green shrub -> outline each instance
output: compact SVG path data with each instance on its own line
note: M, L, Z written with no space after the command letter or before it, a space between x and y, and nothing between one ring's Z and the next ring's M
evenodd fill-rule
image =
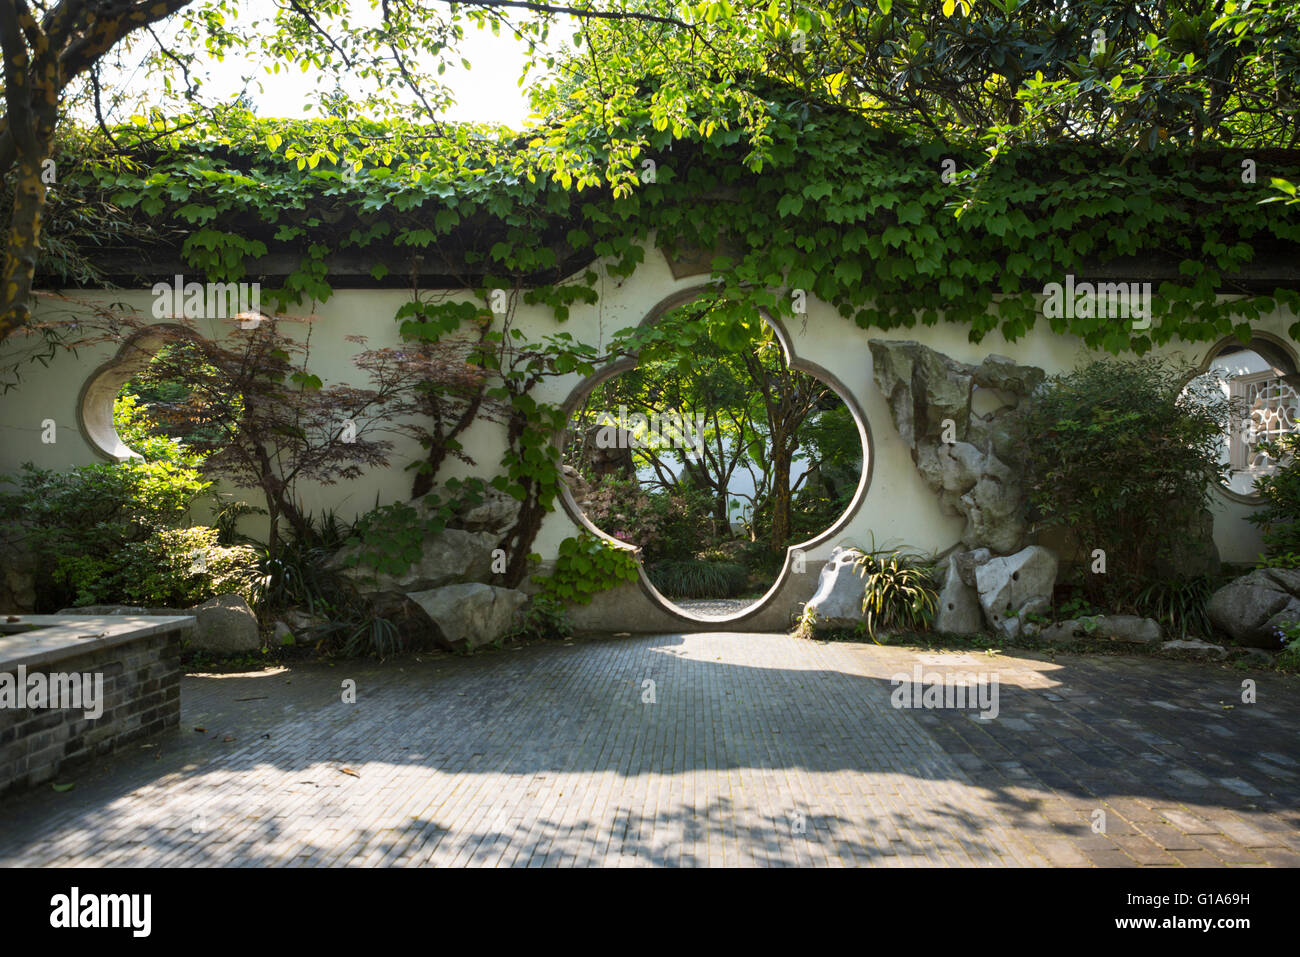
M1278 654L1278 668L1284 668L1288 671L1300 671L1300 635L1295 635L1282 649L1282 654Z
M744 593L748 582L748 570L744 565L733 562L685 560L666 560L646 565L646 573L650 580L661 593L670 598L732 598Z
M1159 622L1171 637L1181 638L1190 635L1208 637L1213 631L1208 612L1208 605L1218 584L1206 575L1193 578L1174 581L1155 581L1141 591L1134 602L1136 612Z
M921 557L899 551L875 551L865 553L857 562L855 571L864 578L863 626L869 638L880 644L878 634L884 629L899 629L911 632L929 629L938 606L938 593L930 568L930 563Z
M1107 556L1107 575L1089 575L1086 586L1092 596L1129 599L1173 564L1177 546L1184 544L1208 504L1212 486L1223 480L1227 466L1219 461L1231 406L1219 389L1185 390L1193 371L1159 359L1123 360L1103 358L1048 380L1020 414L1019 454L1037 529L1063 529L1086 556L1101 548Z
M199 527L160 529L143 541L128 542L114 555L61 555L53 573L55 580L72 592L74 605L121 604L185 608L221 594L238 594L253 604L252 572L258 555L251 546L220 546L217 528Z
M551 596L539 595L531 600L520 622L511 632L508 637L520 640L551 640L569 637L574 631L562 604Z
M49 612L68 605L88 603L82 600L93 593L96 603L136 603L138 596L166 593L155 574L144 580L147 557L169 555L182 545L158 534L183 526L194 501L210 487L199 471L203 459L180 443L148 434L148 424L129 401L117 405L119 433L142 457L120 462L96 464L60 471L39 468L28 462L18 474L0 478L14 489L0 495L0 520L11 526L10 541L32 553L37 569L37 611ZM110 574L123 562L128 563L133 573ZM102 587L91 584L95 574L108 576ZM183 583L176 594L188 594L189 585Z
M1263 506L1250 514L1246 519L1261 528L1268 555L1266 564L1284 567L1296 567L1300 562L1300 468L1295 457L1300 451L1300 433L1288 433L1274 441L1260 444L1261 449L1279 462L1273 473L1260 476L1255 482L1255 491L1263 500Z

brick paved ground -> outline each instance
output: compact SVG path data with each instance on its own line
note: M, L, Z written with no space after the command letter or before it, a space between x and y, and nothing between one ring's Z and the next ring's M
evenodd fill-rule
M781 635L705 634L610 639L395 664L308 665L254 675L186 678L182 730L78 773L71 791L45 789L0 800L0 865L376 865L999 864L1022 865L1294 865L1300 862L1300 681L1260 674L1258 704L1240 703L1241 671L1210 665L1114 658L1059 657L1056 661L803 642ZM919 663L928 669L999 674L1000 716L984 722L968 711L899 711L890 706L890 676ZM357 681L357 704L341 703L343 679ZM1096 811L1105 811L1105 834L1092 831Z

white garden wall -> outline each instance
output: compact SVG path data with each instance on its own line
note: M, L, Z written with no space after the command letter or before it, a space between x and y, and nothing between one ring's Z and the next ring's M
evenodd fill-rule
M785 331L796 357L826 371L845 388L864 416L871 443L867 458L868 489L848 523L806 552L811 573L839 542L905 544L924 551L943 551L958 542L964 520L942 513L937 498L923 483L893 425L885 399L873 383L870 338L913 339L963 362L976 363L993 352L1053 373L1071 368L1088 353L1077 339L1053 334L1044 322L1018 343L1008 343L995 333L978 345L968 341L965 327L944 325L886 332L859 329L828 304L809 297L806 323L791 324ZM83 388L114 355L115 347L106 345L59 356L46 368L28 367L24 383L0 399L0 473L13 471L26 460L43 467L68 467L100 459L78 414ZM571 320L559 325L543 307L520 306L513 322L531 338L561 330L599 347L616 331L658 314L668 302L706 284L707 276L676 278L663 256L649 250L644 264L626 281L604 277L600 303L591 307L575 307ZM371 346L398 345L397 326L391 317L409 294L401 290L343 291L317 307L311 328L312 370L327 382L364 383L349 358L358 348L344 337L364 334ZM334 507L347 517L408 496L411 475L402 468L421 453L415 445L395 450L390 469L373 471L360 480L331 487L302 486L304 505L314 511ZM1226 562L1253 561L1262 549L1257 529L1242 520L1251 505L1215 495L1215 539ZM479 464L477 471L452 461L441 477L476 472L486 477L495 473L505 440L497 425L478 423L464 439L468 452ZM547 558L579 526L559 508L546 519L533 549ZM153 300L147 288L132 292L75 294L102 302L124 302L148 314ZM539 386L537 399L562 403L582 382L573 376ZM1255 327L1290 343L1285 331L1295 317L1280 309ZM1211 345L1174 345L1162 350L1198 364L1211 352ZM206 334L221 335L232 326L229 320L207 322ZM41 440L46 419L56 423L56 441L48 445ZM46 317L66 307L45 302L39 314ZM21 345L13 342L0 347L0 359ZM255 492L243 496L258 504Z

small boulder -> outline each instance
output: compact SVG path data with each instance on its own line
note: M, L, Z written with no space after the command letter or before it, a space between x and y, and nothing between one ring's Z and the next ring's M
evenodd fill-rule
M322 616L314 615L299 609L289 609L282 613L281 620L295 635L301 635L322 627L328 624L328 619Z
M1157 620L1130 615L1099 616L1097 634L1110 639L1138 643L1151 643L1159 641L1162 636L1161 628Z
M514 497L491 486L482 489L479 503L474 504L464 503L457 508L451 521L452 526L465 531L494 533L498 538L513 526L517 520L523 504Z
M970 563L970 552L954 552L948 556L943 586L939 593L934 629L939 632L957 635L969 635L978 634L984 630L984 619L978 594L973 584L973 573L974 565ZM963 562L972 570L970 584L963 577L962 572ZM989 557L988 549L983 549L985 560Z
M498 640L508 633L518 613L527 601L527 596L517 590L476 583L463 583L412 593L406 596L421 608L435 626L438 644L449 650L471 650Z
M348 565L349 560L360 552L361 546L349 546L339 551L326 565L352 582L361 595L370 595L381 592L407 593L432 589L450 584L486 580L492 575L492 553L499 541L499 536L492 532L475 532L449 528L424 538L419 558L401 573L394 574L377 570L364 564Z
M981 606L990 627L1009 637L1016 637L1036 630L1027 626L1026 617L1032 613L1045 613L1050 610L1058 565L1056 557L1050 550L1040 546L1030 546L1012 555L992 559L975 567L975 580Z
M1224 647L1198 640L1192 639L1190 640L1177 640L1167 641L1162 644L1162 649L1170 651L1182 651L1217 658L1223 658L1228 653Z
M1038 635L1041 640L1052 642L1072 641L1082 638L1098 638L1137 643L1150 643L1159 641L1162 635L1159 623L1152 619L1126 615L1103 616L1099 615L1053 623L1043 628Z
M820 572L817 590L804 607L815 615L815 628L849 628L857 626L863 619L862 609L865 586L858 564L864 554L859 549L836 546Z
M1211 622L1237 642L1247 646L1268 649L1280 649L1280 641L1276 632L1282 626L1300 621L1300 571L1288 569L1258 569L1229 583L1214 593L1207 608Z
M218 596L193 607L182 613L196 617L196 627L191 642L195 648L220 654L237 654L260 650L261 644L257 619L245 599L238 595L229 594Z

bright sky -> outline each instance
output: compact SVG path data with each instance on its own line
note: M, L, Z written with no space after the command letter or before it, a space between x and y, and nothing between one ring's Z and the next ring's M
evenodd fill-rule
M455 92L457 104L443 115L450 120L502 123L517 129L526 125L529 110L526 91L517 84L526 58L526 45L505 30L494 36L490 30L464 25L465 37L457 52L471 62L472 70L464 70L457 57L450 57L447 71L440 79ZM299 117L319 114L319 87L313 74L304 74L295 68L272 75L258 72L263 90L250 86L249 93L260 116ZM127 88L139 94L147 104L162 101L162 90L157 80L150 80L138 66L146 52L143 45L123 56L121 70L106 70L105 88ZM228 60L222 63L205 57L198 72L207 75L203 82L204 98L220 100L237 96L243 87L241 76L248 71L248 62ZM548 49L556 52L573 36L573 23L567 21L553 24ZM178 17L157 27L158 35L167 42L179 31ZM106 118L111 122L124 120L141 105L136 103ZM269 10L267 0L252 0L240 7ZM332 80L326 82L325 91L332 87ZM540 75L530 74L530 82Z

